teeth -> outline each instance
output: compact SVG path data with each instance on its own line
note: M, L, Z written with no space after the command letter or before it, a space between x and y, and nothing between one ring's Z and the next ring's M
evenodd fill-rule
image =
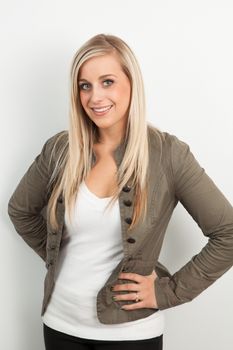
M109 107L101 108L97 109L99 108L93 108L93 110L97 112L101 112L106 111L111 108L111 106L107 106Z

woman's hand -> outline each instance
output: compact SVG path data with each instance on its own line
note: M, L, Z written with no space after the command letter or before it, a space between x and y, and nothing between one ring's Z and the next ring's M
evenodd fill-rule
M155 295L154 282L157 277L155 270L153 270L151 275L144 276L134 273L120 273L119 279L129 279L138 283L124 284L117 284L111 288L113 292L121 291L126 291L130 292L126 294L114 294L113 300L117 301L132 300L134 303L122 306L122 309L127 310L132 310L140 308L158 308L156 297ZM135 302L136 296L137 298L136 292L138 295L139 301Z

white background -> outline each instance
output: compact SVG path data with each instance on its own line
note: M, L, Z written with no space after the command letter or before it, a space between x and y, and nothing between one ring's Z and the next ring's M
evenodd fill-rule
M0 27L1 51L0 55L1 131L1 177L0 182L2 209L0 259L1 286L0 291L1 309L0 324L1 330L0 347L5 350L39 350L44 349L40 312L43 294L43 284L46 271L43 261L32 251L16 233L7 215L7 203L12 192L48 137L68 127L68 89L70 64L75 51L90 37L99 33L114 34L126 41L136 54L144 76L147 102L147 117L154 125L177 136L189 144L197 159L232 204L233 202L232 176L233 142L233 106L232 102L233 86L233 47L232 43L233 25L233 6L230 0L167 1L86 1L31 0L11 1L0 1ZM233 269L231 269L209 288L191 302L165 310L166 328L164 335L164 350L192 350L197 349L232 350L233 336L232 330L233 318ZM173 273L202 248L207 241L197 225L183 207L179 203L170 222L161 253L160 259Z

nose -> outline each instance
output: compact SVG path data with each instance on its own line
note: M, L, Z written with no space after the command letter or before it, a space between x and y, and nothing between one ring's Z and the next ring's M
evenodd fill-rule
M93 104L97 104L98 103L104 99L104 94L105 94L104 90L100 87L96 86L97 87L93 87L91 93L90 99Z

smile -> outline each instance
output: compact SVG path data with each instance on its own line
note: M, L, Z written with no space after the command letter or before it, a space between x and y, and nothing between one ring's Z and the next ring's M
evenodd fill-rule
M92 110L93 110L95 114L100 115L106 114L112 107L112 105L110 106L99 108L92 108Z

